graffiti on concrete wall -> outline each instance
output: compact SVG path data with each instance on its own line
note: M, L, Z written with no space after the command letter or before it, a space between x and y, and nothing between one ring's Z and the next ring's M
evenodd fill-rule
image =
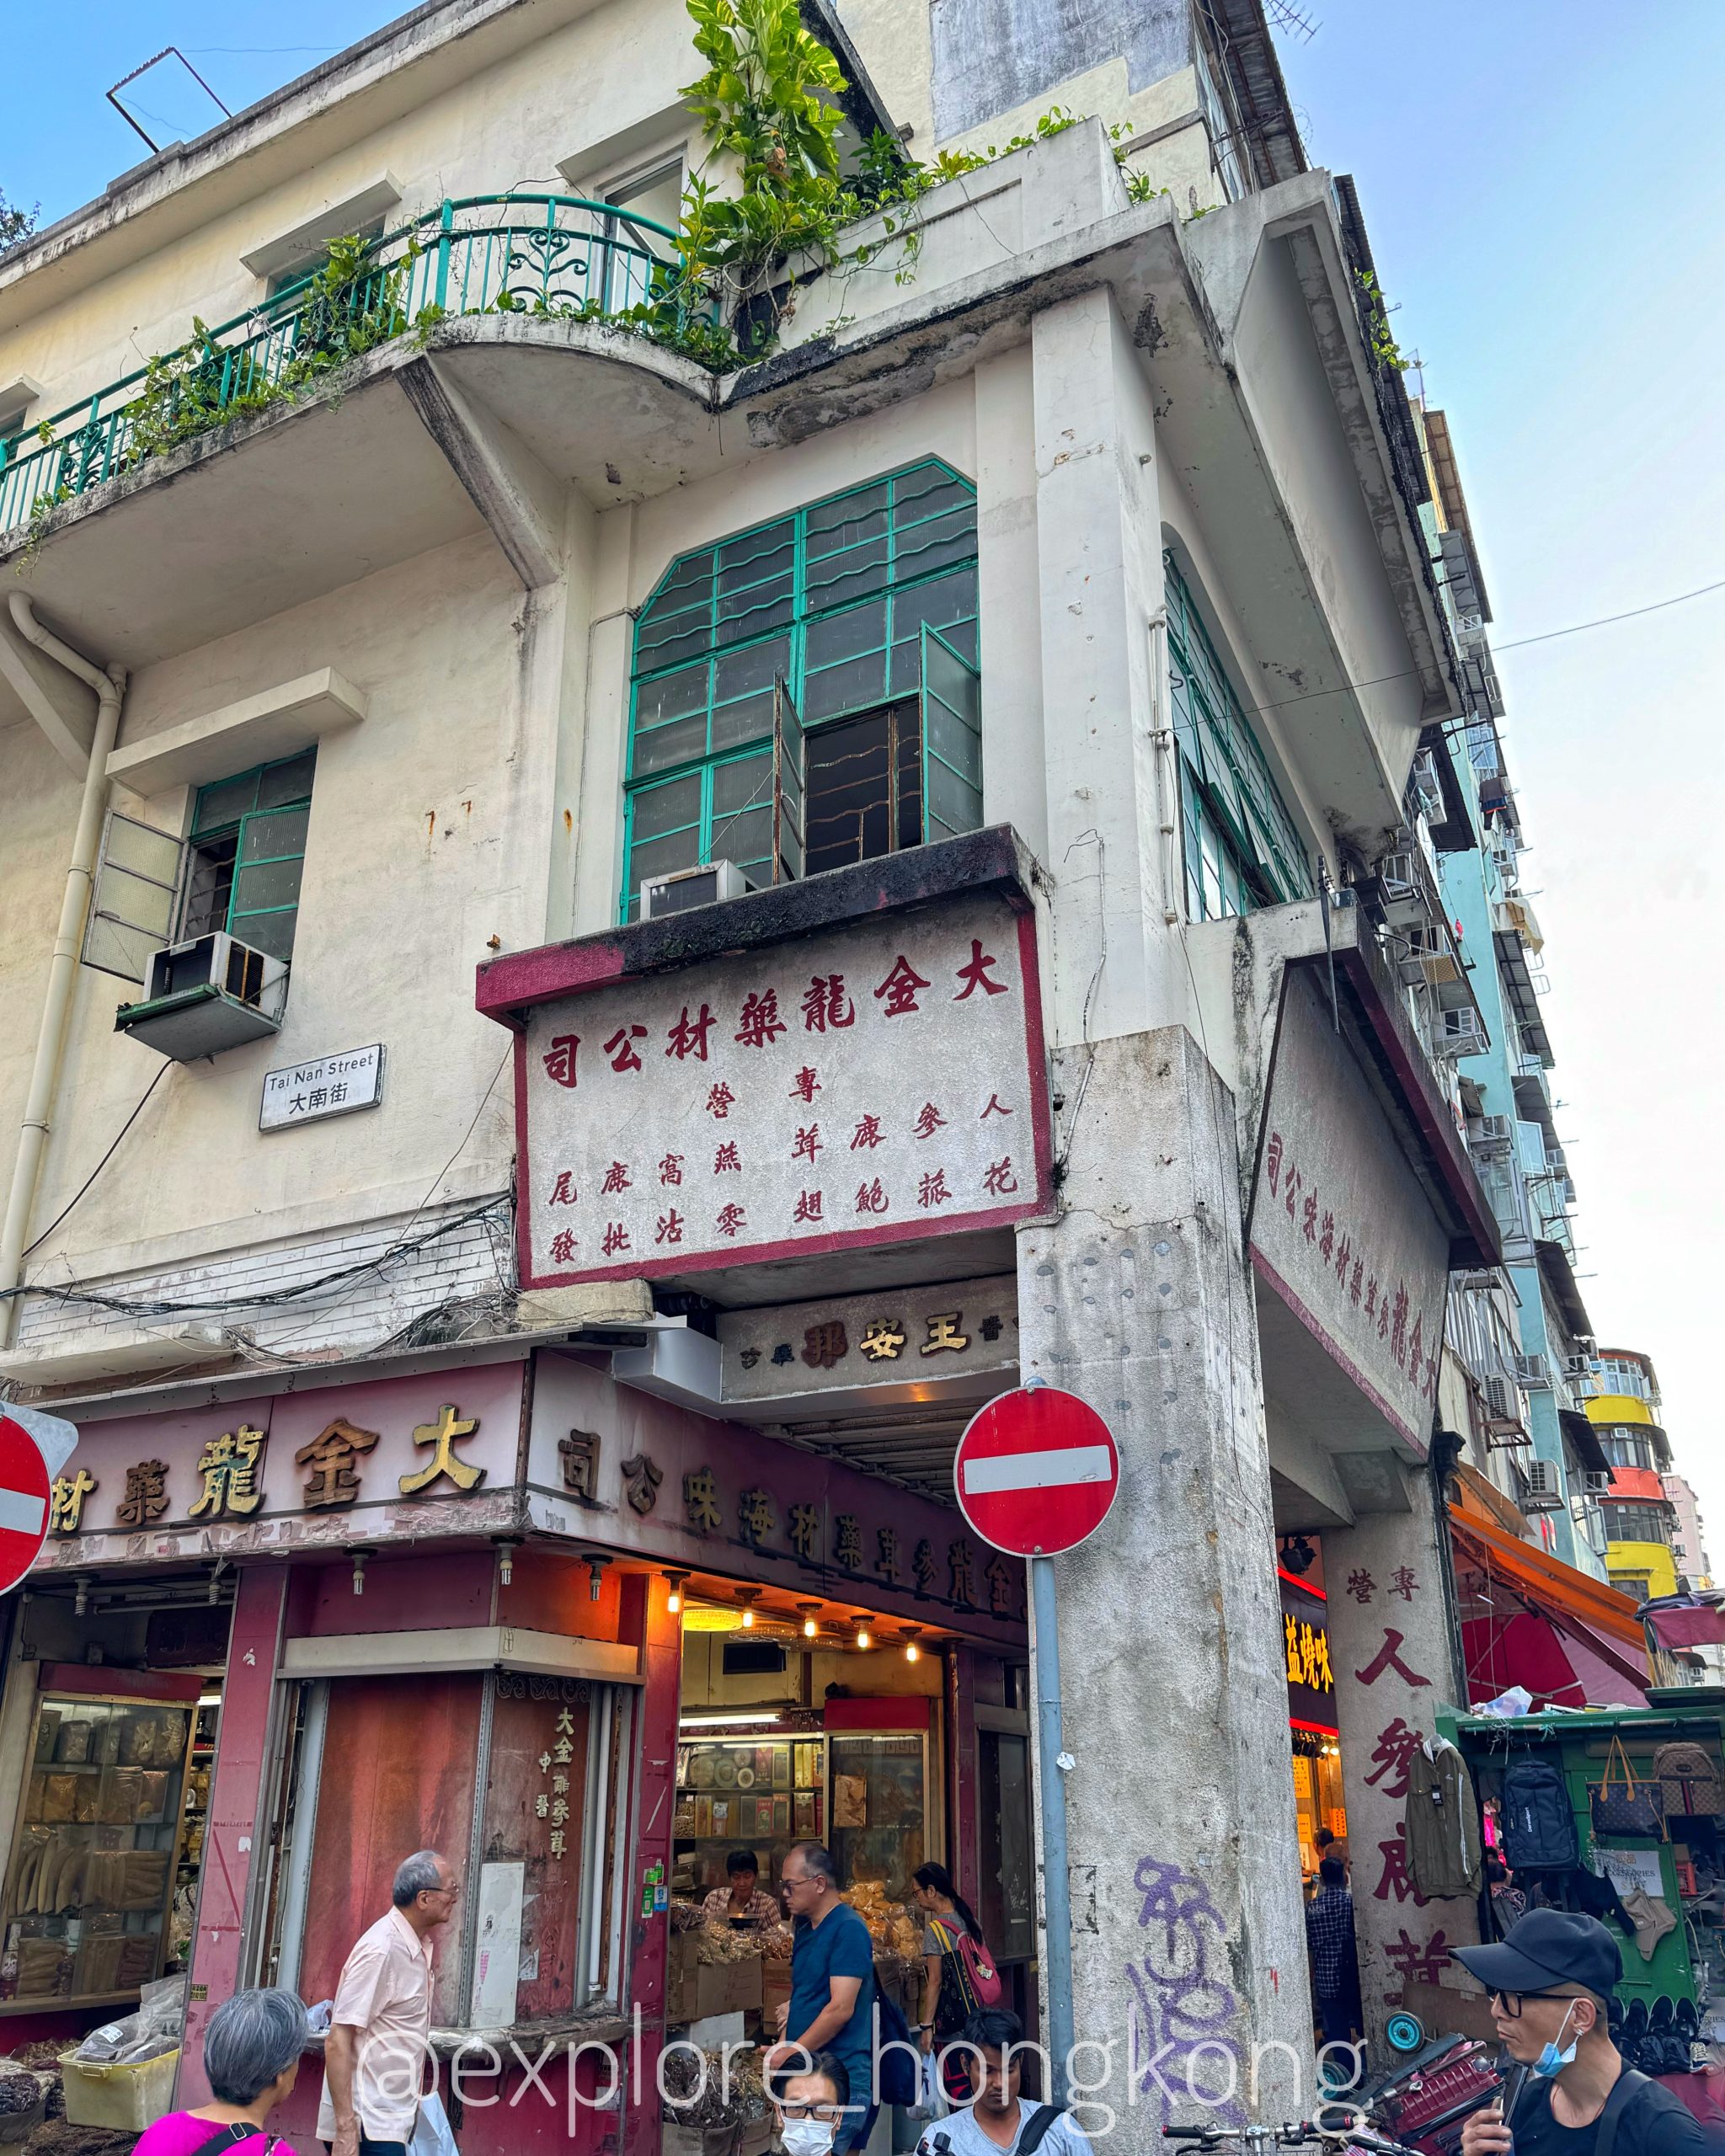
M1244 2122L1232 2055L1240 2004L1231 1983L1225 1925L1204 1882L1175 1864L1146 1854L1136 1865L1134 1883L1139 1900L1137 1951L1126 1967L1135 2003L1130 2056L1140 2095L1162 2095L1165 2114L1172 2103L1190 2099L1229 2124Z

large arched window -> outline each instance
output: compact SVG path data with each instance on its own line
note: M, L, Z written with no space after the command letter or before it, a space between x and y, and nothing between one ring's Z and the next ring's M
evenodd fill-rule
M843 865L978 827L982 815L975 491L969 483L932 459L676 558L638 619L634 643L622 915L635 917L644 883L710 862L730 861L756 886Z
M1307 857L1296 826L1175 560L1170 553L1163 558L1171 692L1179 755L1187 911L1191 921L1214 919L1311 896L1312 886Z

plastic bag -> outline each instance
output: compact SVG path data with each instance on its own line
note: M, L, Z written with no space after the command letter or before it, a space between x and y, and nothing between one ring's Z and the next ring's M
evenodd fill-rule
M409 2156L457 2156L457 2147L440 2097L435 2093L420 2097L414 2133L409 2144Z
M182 2038L185 2006L186 1977L176 1975L142 1986L139 2011L116 2022L101 2025L84 2038L73 2054L77 2059L94 2063L136 2064L179 2048Z
M916 2101L910 2109L910 2116L916 2119L936 2120L947 2116L949 2107L943 2088L938 2057L932 2052L921 2056L918 2071L918 2086Z

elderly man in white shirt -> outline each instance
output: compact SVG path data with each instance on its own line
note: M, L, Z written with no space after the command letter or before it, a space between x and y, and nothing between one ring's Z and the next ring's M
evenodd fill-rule
M392 1909L360 1936L350 1954L339 1979L325 2047L326 2072L317 2133L337 2156L403 2156L414 2132L424 2064L429 2051L432 1991L430 1933L452 1915L460 1890L454 1868L437 1852L424 1849L404 1860L395 1875Z

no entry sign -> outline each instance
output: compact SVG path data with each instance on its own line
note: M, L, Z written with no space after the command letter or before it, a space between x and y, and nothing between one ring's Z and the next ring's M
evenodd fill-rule
M1051 1556L1071 1549L1092 1534L1106 1517L1119 1488L1119 1459L1108 1427L1097 1412L1074 1394L1039 1385L1006 1393L985 1406L968 1425L957 1449L954 1470L957 1502L973 1530L996 1548L1023 1557Z
M0 1412L0 1593L10 1589L23 1578L42 1549L47 1533L51 1479L47 1463L35 1436L11 1415Z

